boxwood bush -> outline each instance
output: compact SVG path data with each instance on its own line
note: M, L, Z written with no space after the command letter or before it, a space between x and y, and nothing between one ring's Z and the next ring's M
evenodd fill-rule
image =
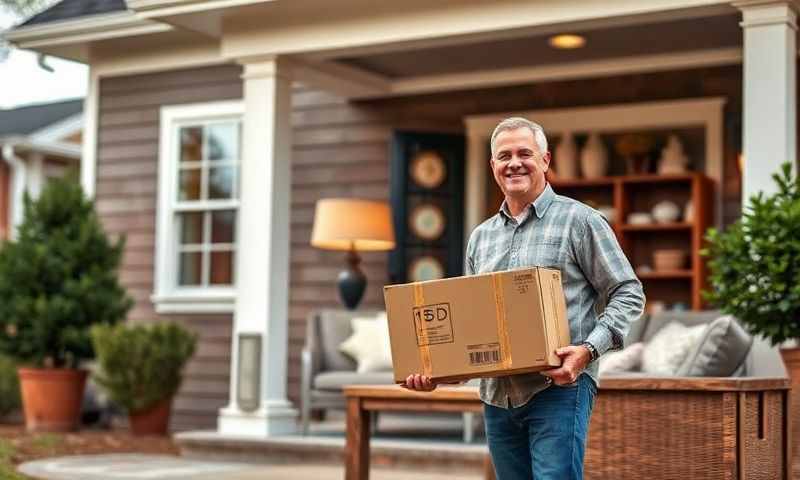
M107 393L112 401L132 412L145 410L162 400L172 397L179 390L182 380L182 369L195 351L197 336L176 323L155 323L146 325L98 325L92 328L91 334L97 356L98 370L94 379Z
M10 358L0 354L0 419L5 416L20 408L20 394L18 378L16 368L16 363Z

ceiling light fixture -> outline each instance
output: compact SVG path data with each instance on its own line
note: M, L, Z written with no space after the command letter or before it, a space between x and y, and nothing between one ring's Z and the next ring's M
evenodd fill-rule
M559 34L549 38L548 42L551 47L559 49L575 49L583 47L586 43L585 37L579 35L569 34Z

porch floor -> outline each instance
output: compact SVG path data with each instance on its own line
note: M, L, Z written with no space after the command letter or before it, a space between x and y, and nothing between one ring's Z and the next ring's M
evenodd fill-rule
M380 413L377 430L371 437L371 466L377 470L389 467L407 472L446 473L451 478L481 478L484 459L488 452L482 430L482 423L476 420L475 439L469 445L463 442L463 420L461 415L424 413L406 414ZM244 437L223 436L215 432L187 432L176 434L175 439L184 458L211 461L238 461L276 465L298 464L310 466L342 466L345 447L345 418L343 412L331 411L324 422L312 422L309 435L295 434L259 439Z

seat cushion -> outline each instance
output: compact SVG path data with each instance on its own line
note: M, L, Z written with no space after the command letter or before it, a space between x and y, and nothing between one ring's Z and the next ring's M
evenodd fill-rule
M599 358L599 370L598 375L603 376L617 372L637 371L640 370L645 345L641 342L637 342L619 351L609 352Z
M725 315L714 320L708 327L699 341L676 372L677 376L729 376L733 374L746 358L753 342L752 336L745 331L731 315Z
M353 334L340 345L340 350L355 360L358 365L356 371L360 373L378 372L392 369L391 347L390 342L387 318L385 313L376 316L362 317L356 317L351 320Z
M719 311L709 310L707 311L666 311L656 314L650 315L648 321L646 322L645 329L639 340L646 343L652 339L662 328L671 323L676 322L688 327L702 324L707 325L709 324L721 315Z
M318 374L314 380L314 388L321 390L341 390L344 385L386 384L390 385L394 383L393 371L372 372L360 374L353 371L333 371Z

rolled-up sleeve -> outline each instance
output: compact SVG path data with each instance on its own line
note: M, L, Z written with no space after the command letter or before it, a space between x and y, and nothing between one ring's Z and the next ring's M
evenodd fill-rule
M640 318L644 308L645 298L642 286L620 246L613 231L607 221L598 212L591 212L587 217L582 234L578 237L577 260L586 277L605 304L605 309L598 317L595 326L586 339L594 346L600 355L610 350L618 350L624 348L624 341L632 323Z

